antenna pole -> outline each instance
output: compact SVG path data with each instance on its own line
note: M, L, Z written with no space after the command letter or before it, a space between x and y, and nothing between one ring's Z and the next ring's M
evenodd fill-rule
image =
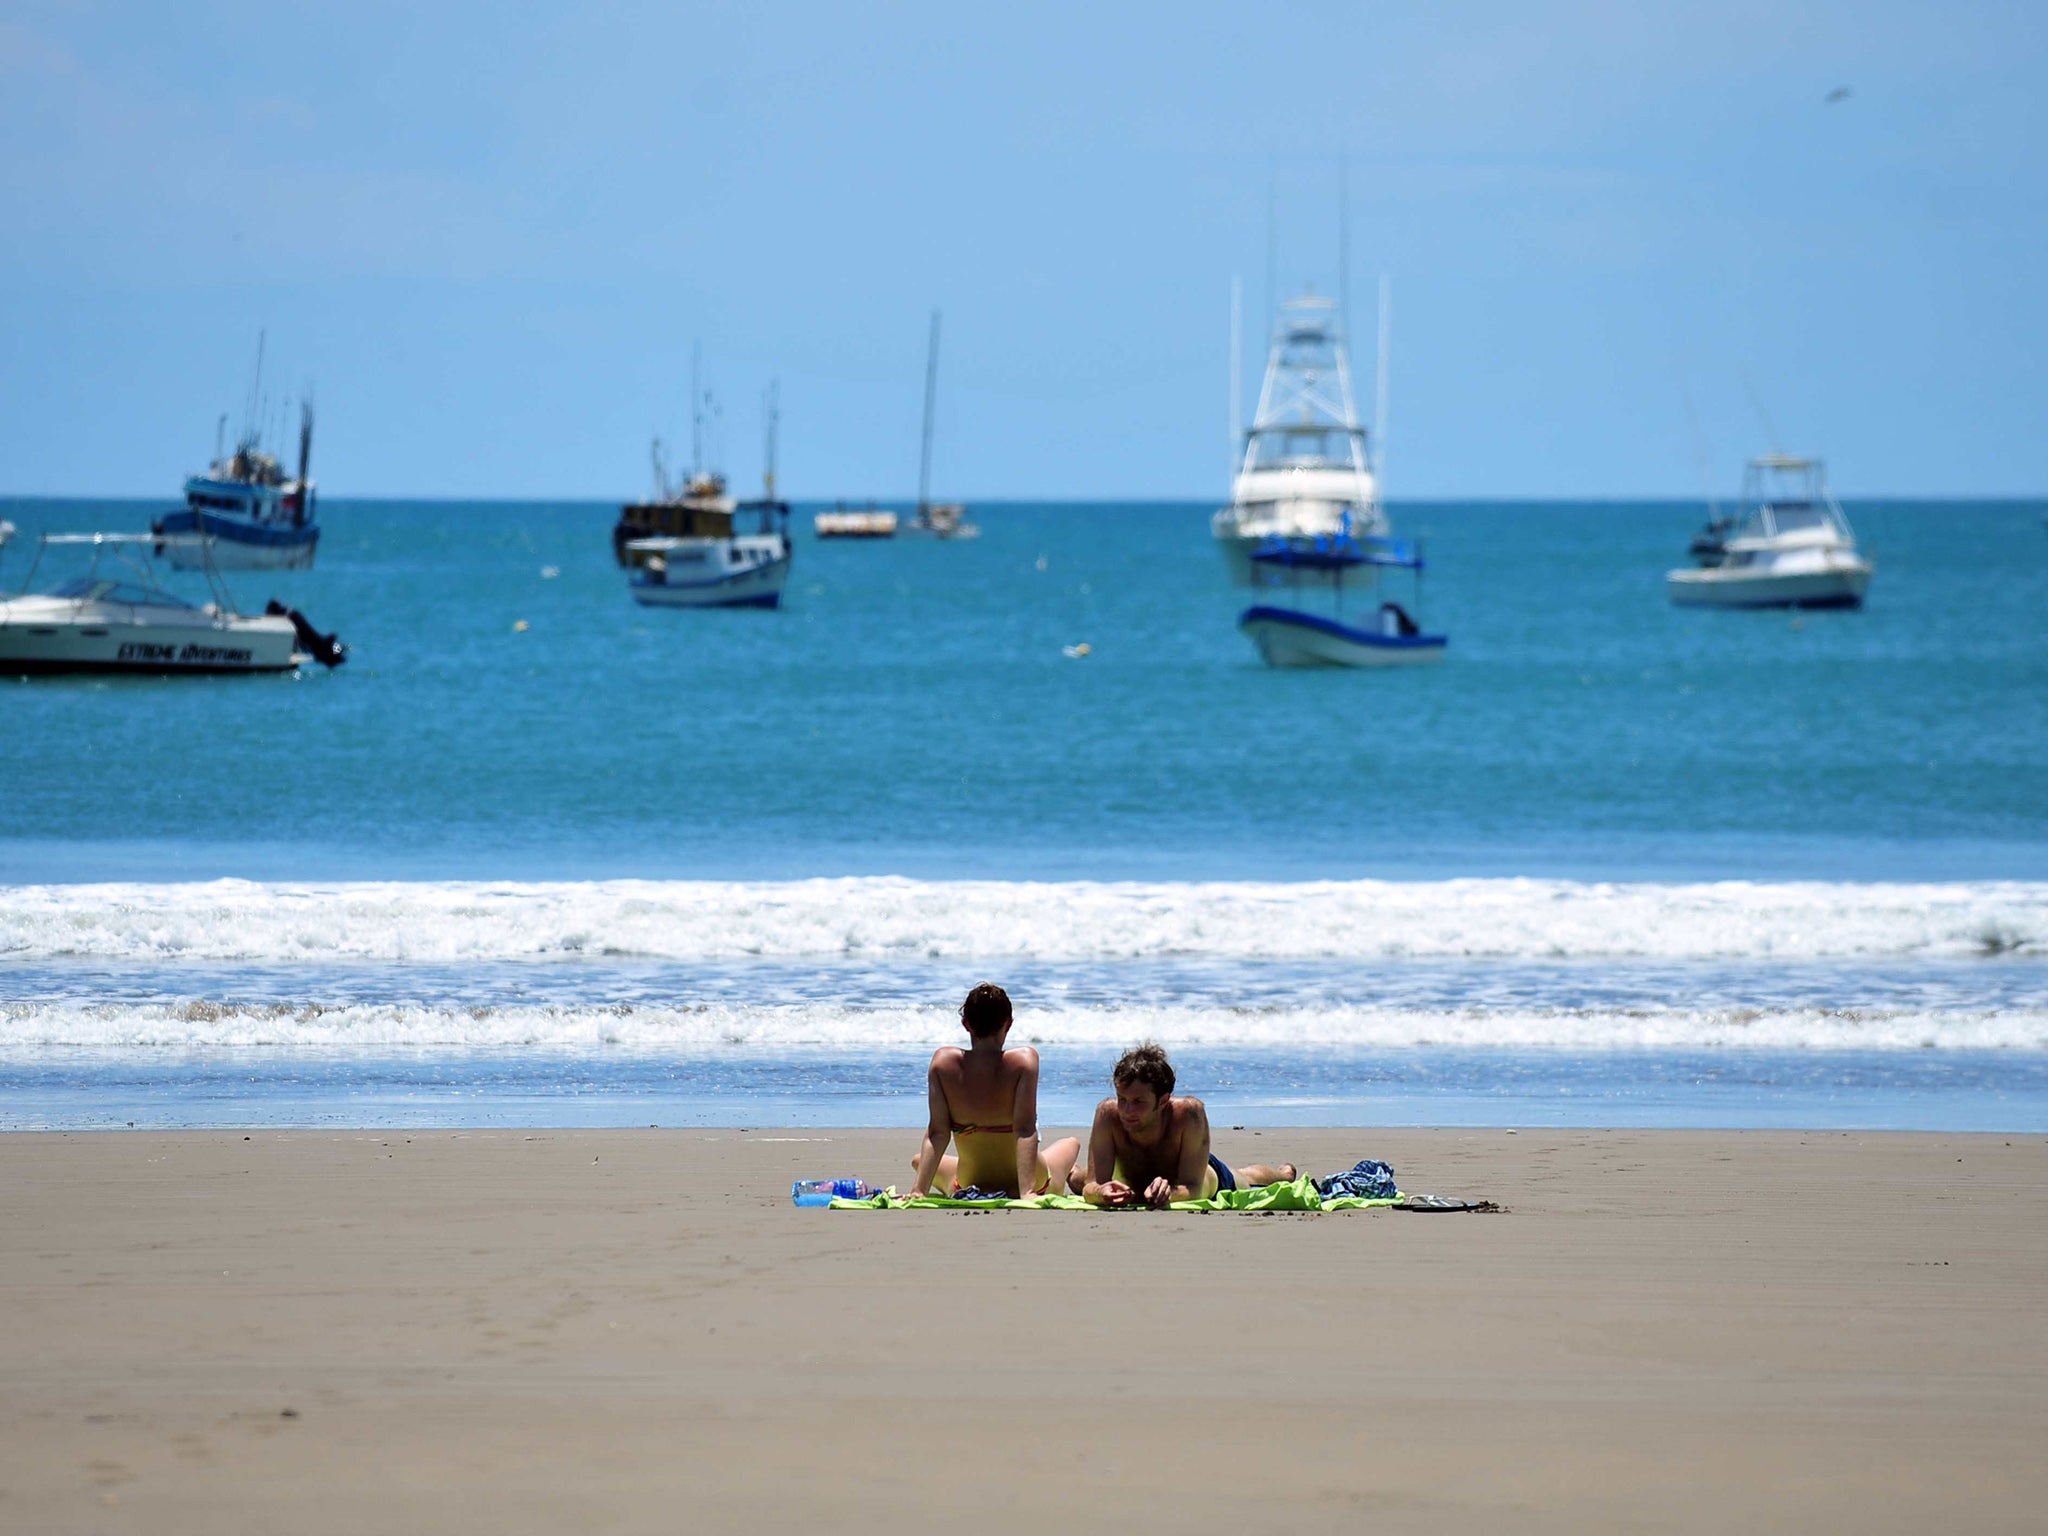
M1274 290L1277 241L1277 156L1269 164L1265 290L1265 314L1268 324L1272 324L1275 314L1275 294Z
M929 340L924 409L918 508L920 517L928 516L929 506L928 494L934 422L936 380L941 323L940 311L935 308L932 313Z
M249 436L253 433L261 435L258 414L261 396L261 385L267 332L267 328L260 328L255 371L245 417L244 437Z
M1241 416L1241 358L1242 342L1241 299L1242 279L1233 275L1231 290L1229 405L1229 429L1228 436L1229 468L1234 497L1234 480L1239 468L1239 439Z
M1391 291L1390 275L1381 273L1379 289L1378 333L1376 348L1376 393L1374 422L1376 489L1383 503L1387 453L1386 434L1388 408Z
M691 390L693 439L692 448L692 481L700 480L702 473L702 431L703 419L701 385L701 341L693 341Z

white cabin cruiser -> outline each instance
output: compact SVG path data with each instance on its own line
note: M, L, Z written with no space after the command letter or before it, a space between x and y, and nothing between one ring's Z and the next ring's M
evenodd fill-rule
M777 417L773 390L769 397L763 497L745 502L702 500L671 508L681 523L680 531L640 537L615 537L619 557L628 569L628 587L634 600L644 606L699 608L728 607L777 608L791 568L793 547L788 528L791 506L775 496L775 441ZM741 514L752 514L757 521L753 533L735 533L734 522ZM715 477L722 498L724 478Z
M263 615L237 613L209 557L211 541L200 535L88 533L44 535L19 595L0 601L0 675L72 672L199 673L290 671L314 657L333 667L345 658L345 649L330 635L320 635L300 614L273 600ZM148 564L150 553L165 545L198 545L184 550L186 566L206 569L215 601L201 606L163 589ZM28 590L52 548L89 550L87 572L61 581L41 593Z
M759 513L760 530L753 534L732 534L729 515L725 532L629 539L623 549L630 564L628 582L633 601L645 606L704 608L709 607L777 607L791 568L791 544L786 527L789 508L785 502L765 501L742 503L737 510Z
M1676 605L1735 608L1820 608L1861 606L1875 567L1859 553L1845 514L1827 486L1822 460L1771 454L1751 461L1746 470L1741 511L1723 538L1695 540L1693 552L1701 565L1669 571L1666 588Z
M1383 540L1390 531L1368 455L1367 431L1358 418L1339 311L1333 300L1307 293L1282 306L1253 423L1246 433L1229 505L1215 514L1211 526L1234 582L1248 587L1269 584L1255 553L1278 545L1313 549L1316 539Z

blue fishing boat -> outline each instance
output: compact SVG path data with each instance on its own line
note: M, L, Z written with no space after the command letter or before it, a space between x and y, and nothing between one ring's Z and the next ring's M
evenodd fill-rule
M230 455L224 452L225 415L220 419L214 459L207 471L185 480L185 507L152 520L151 531L162 539L157 553L179 569L304 569L312 565L319 538L309 466L314 415L310 403L301 403L298 474L289 478L277 457L262 450L260 425L263 344L260 338L247 422Z
M1347 525L1338 534L1267 538L1246 552L1253 585L1287 595L1288 604L1266 603L1246 608L1237 622L1268 664L1277 667L1381 667L1422 665L1441 661L1447 648L1447 636L1425 633L1407 606L1384 595L1382 579L1387 572L1406 569L1415 575L1417 608L1424 561L1419 546L1382 536L1354 534ZM1372 606L1362 624L1345 616L1346 582L1351 583ZM1327 592L1331 612L1327 616L1295 605L1300 599Z

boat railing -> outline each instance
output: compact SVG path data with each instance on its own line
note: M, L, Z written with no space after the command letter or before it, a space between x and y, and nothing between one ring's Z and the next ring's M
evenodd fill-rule
M51 547L87 547L93 549L92 569L97 570L102 553L107 551L148 587L175 599L162 584L148 560L135 558L135 552L143 550L158 554L167 547L199 548L203 556L202 568L219 612L227 616L239 613L213 555L216 539L206 534L107 533L43 533L39 538L37 550L23 579L22 594L27 595L46 550Z

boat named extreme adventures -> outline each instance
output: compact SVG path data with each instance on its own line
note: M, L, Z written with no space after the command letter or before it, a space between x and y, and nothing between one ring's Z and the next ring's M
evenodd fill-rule
M17 596L0 600L0 674L77 673L222 673L291 671L313 658L332 668L345 660L346 650L333 636L320 634L300 613L273 599L263 614L249 615L236 611L210 555L207 536L130 533L44 534ZM214 601L197 605L164 589L151 566L151 556L165 544L183 551L182 567L206 571ZM87 557L85 572L59 579L42 591L32 590L37 573L54 549L58 557L82 551Z

